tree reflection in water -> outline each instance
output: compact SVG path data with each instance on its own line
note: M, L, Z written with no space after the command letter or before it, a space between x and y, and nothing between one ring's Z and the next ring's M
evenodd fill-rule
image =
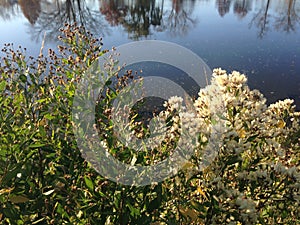
M243 19L252 8L251 5L252 5L251 2L253 0L237 0L239 1L235 1L234 6L234 13L241 19Z
M130 0L125 2L122 0L100 0L100 12L104 14L109 23L114 26L121 25L125 28L129 38L136 40L142 37L146 37L151 35L151 29L156 32L161 32L166 31L175 35L184 34L194 25L196 20L191 17L194 6L194 1L188 0L172 0L172 9L164 9L165 4L164 0Z
M86 0L68 0L62 1L58 0L54 0L51 4L43 1L43 10L40 15L36 22L35 26L30 27L30 33L37 39L43 35L46 31L47 36L45 37L48 39L55 40L59 34L59 30L64 23L73 23L75 22L79 25L83 26L93 33L98 34L100 31L102 36L109 34L109 28L103 17L99 12L98 9L93 9L88 6Z
M127 38L137 40L158 32L163 32L173 35L171 36L185 35L196 25L198 12L200 7L208 2L215 2L219 15L223 17L232 10L235 15L241 20L250 20L249 25L249 29L255 27L258 31L258 37L263 38L268 31L275 30L281 32L288 32L296 31L300 23L300 7L299 0L262 0L258 1L248 0L50 0L0 0L0 17L4 20L11 20L23 14L29 22L28 27L28 31L34 40L39 40L47 31L47 39L55 39L62 24L66 22L75 22L85 27L93 33L103 36L109 35L113 26L122 26L125 30L128 36Z
M151 1L155 1L153 0L143 0L139 1L131 0L127 2L128 6L127 10L126 17L123 18L122 24L127 32L130 38L135 40L142 36L146 36L147 37L150 33L150 23L151 17L150 19L151 13L149 13L153 10L152 7Z
M123 22L123 20L127 14L128 6L125 5L124 0L99 0L100 8L101 9L99 9L102 14L105 15L105 19L108 21L111 26L116 26Z
M27 18L30 23L30 24L34 25L37 20L38 19L41 12L41 5L40 0L19 0L18 2L21 7L21 9L23 13L23 15Z
M0 18L2 18L4 20L10 20L18 16L20 9L19 11L18 2L17 0L0 0Z
M231 0L217 0L216 3L218 10L220 16L222 17L229 12L231 3Z
M170 13L169 14L167 22L169 25L168 30L174 35L181 34L183 35L187 33L189 29L195 26L197 20L196 19L191 17L194 7L194 1L174 0L172 0L172 8Z
M299 3L297 9L296 0L292 0L280 1L277 2L278 6L275 15L269 13L270 9L270 4L275 2L267 0L266 4L262 5L259 11L255 15L249 25L250 29L253 24L258 28L258 37L261 38L270 30L272 25L278 31L282 31L288 33L296 30L296 26L300 26L300 15L299 17L300 12ZM271 20L274 19L274 21Z
M289 3L287 4L283 4L281 5L281 9L282 9L278 16L276 16L275 23L275 28L279 31L283 31L288 33L292 31L296 31L296 28L297 24L300 24L300 11L299 13L300 8L299 7L297 11L296 8L296 0L288 0L290 1L285 1Z
M270 26L269 18L270 20L270 16L268 13L270 4L270 0L267 0L267 1L266 5L261 7L260 9L255 15L249 25L250 29L254 23L259 30L258 31L258 37L261 38L265 35L268 30L270 30L269 24Z

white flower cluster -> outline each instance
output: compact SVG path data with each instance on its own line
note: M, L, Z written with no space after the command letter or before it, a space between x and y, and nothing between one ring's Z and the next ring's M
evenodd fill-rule
M185 165L183 170L189 170L184 182L191 177L199 177L188 184L195 187L198 191L186 192L188 198L206 206L202 209L209 209L210 216L206 216L208 212L199 211L199 218L206 218L200 223L211 224L273 224L279 221L284 224L289 223L298 224L300 220L300 113L295 111L293 100L287 99L267 106L265 97L257 90L252 90L246 85L247 80L246 76L235 71L230 74L221 69L214 69L211 84L200 90L198 98L192 104L181 97L173 96L163 105L167 108L158 115L150 130L157 134L148 144L153 147L153 152L158 152L162 158L153 158L155 163L171 154L178 145L194 150L192 162ZM144 130L134 129L140 138L145 136ZM192 211L186 209L182 211L191 213ZM290 216L282 216L283 212ZM180 186L180 181L175 183Z
M170 116L173 110L177 110L181 113L176 115L175 124L180 120L184 126L189 130L190 134L199 136L199 142L195 146L195 164L201 169L198 176L200 181L195 180L194 185L200 187L201 192L197 194L193 192L190 197L195 201L206 205L210 202L217 201L217 205L211 205L211 217L206 219L205 223L220 224L273 224L278 222L283 223L292 223L296 224L300 222L300 144L300 113L295 111L293 100L287 99L267 106L265 97L257 90L250 90L246 83L246 76L235 71L230 74L221 69L215 69L210 85L200 90L199 96L194 103L194 110L190 111L181 106L182 98L172 97L166 104L168 108L164 115ZM291 216L282 216L283 208L285 213ZM183 127L177 126L177 130Z

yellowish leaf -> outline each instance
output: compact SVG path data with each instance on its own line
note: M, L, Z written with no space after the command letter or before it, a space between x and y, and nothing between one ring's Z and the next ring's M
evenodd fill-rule
M286 124L283 120L279 120L277 124L278 127L280 128L284 128Z
M203 196L207 199L205 192L204 192L200 186L198 186L196 192L197 194L201 194Z
M42 120L38 121L38 126L45 126L47 123L46 119L44 117Z
M5 189L1 189L0 191L0 195L8 193L9 193L15 188L7 188Z
M193 163L192 163L188 161L188 162L183 165L182 169L185 170L193 168Z
M83 215L83 211L79 210L79 211L76 215L78 219L79 217L79 220L82 216Z
M29 201L30 199L24 196L18 195L20 196L10 196L10 198L9 198L11 202L15 204L19 203L23 203Z
M188 208L184 208L181 206L179 206L179 210L182 215L186 218L190 218L192 221L196 221L198 219L198 215L195 210Z
M246 136L246 132L244 128L242 128L236 132L238 133L238 134L240 138L245 138Z

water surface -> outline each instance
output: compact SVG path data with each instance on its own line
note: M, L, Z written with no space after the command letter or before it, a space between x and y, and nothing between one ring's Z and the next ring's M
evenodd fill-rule
M298 109L300 109L300 0L294 0L98 0L0 0L0 47L9 42L26 47L30 55L38 56L42 40L45 34L46 48L50 47L55 48L59 29L64 22L76 22L83 25L98 37L103 37L104 47L109 49L113 46L117 46L128 42L148 39L170 41L188 48L200 56L211 68L220 67L230 71L235 70L247 73L250 87L258 89L267 97L269 104L279 99L292 98L296 101Z

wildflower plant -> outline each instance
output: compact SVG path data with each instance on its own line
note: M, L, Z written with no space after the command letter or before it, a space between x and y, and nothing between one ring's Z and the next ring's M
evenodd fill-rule
M48 50L48 56L43 56L43 48L38 59L26 56L26 50L9 45L4 46L0 69L0 220L4 224L261 224L298 224L300 220L299 208L300 194L300 113L296 112L292 100L287 99L267 106L266 100L261 93L248 87L246 76L235 71L229 74L221 69L214 69L211 84L201 89L196 100L192 102L178 96L171 97L164 104L165 109L155 115L151 124L144 123L137 117L138 109L131 110L122 105L113 103L130 82L135 81L138 88L140 83L134 78L132 70L120 75L117 62L113 57L108 57L106 67L101 69L108 73L111 79L106 80L104 90L97 97L96 114L93 126L97 132L96 138L106 147L108 154L125 163L133 165L152 165L174 154L173 150L180 145L180 139L186 148L180 153L193 152L192 156L175 175L161 182L156 182L143 186L128 186L117 183L105 178L94 169L96 157L92 152L80 152L74 136L74 123L72 119L72 108L76 86L82 79L82 75L94 65L108 51L100 49L103 43L81 27L66 24L62 29L61 43L57 50ZM162 132L166 134L153 139L153 147L147 151L138 151L126 146L116 137L113 122L121 118L115 114L118 107L125 109L130 118L126 122L132 135L142 140L154 131Z
M194 103L197 113L182 114L185 118L192 117L191 121L197 121L200 136L199 143L192 161L188 166L188 171L192 171L191 177L184 176L192 191L187 195L180 197L182 201L177 211L191 224L272 224L276 223L289 224L299 223L300 213L299 208L300 168L299 159L300 153L299 149L300 137L299 133L300 127L299 112L295 112L295 107L292 100L288 99L266 106L266 100L258 90L250 90L246 83L246 76L235 71L230 74L221 69L215 69L210 85L200 91L199 96ZM218 147L218 153L208 166L202 170L199 166L205 158L203 152L207 148ZM221 141L221 145L217 146L210 142L215 141L209 137L212 129L218 121L221 126L221 133L218 137ZM201 127L206 127L208 132L204 131ZM176 102L173 107L177 106Z
M96 38L82 27L66 24L61 30L61 43L56 50L50 49L45 57L42 45L40 55L36 58L27 55L26 50L20 46L16 49L12 44L5 45L2 51L5 57L1 58L0 71L0 201L0 221L4 224L58 224L69 223L76 224L99 223L104 220L97 212L113 211L111 201L107 201L101 193L110 185L103 178L97 177L97 173L89 167L87 162L83 159L74 139L71 115L71 108L76 85L84 72L97 58L103 55L107 51L101 49L102 42ZM97 201L102 201L104 209L95 209ZM93 210L96 216L87 216Z

